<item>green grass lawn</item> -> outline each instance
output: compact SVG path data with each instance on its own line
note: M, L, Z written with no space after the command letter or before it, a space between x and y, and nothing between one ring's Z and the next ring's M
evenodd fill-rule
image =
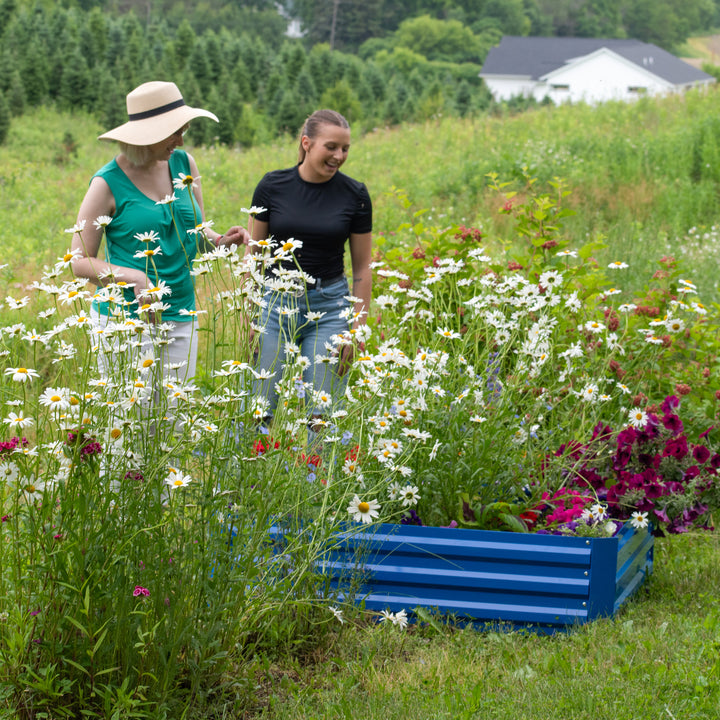
M658 539L653 576L616 618L601 620L555 636L514 633L483 633L470 628L437 630L430 627L411 627L405 632L364 622L343 624L328 644L294 660L258 666L255 680L261 688L262 704L244 717L294 720L320 718L382 720L456 720L462 718L522 720L682 720L716 719L720 705L720 538L715 534L695 534Z

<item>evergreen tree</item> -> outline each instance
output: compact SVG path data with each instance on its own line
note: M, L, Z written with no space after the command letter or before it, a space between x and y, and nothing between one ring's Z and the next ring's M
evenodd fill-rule
M209 111L216 112L213 108L209 107L205 97L193 73L187 68L178 79L177 84L187 104L194 107L208 107ZM205 119L199 118L191 122L187 135L190 144L199 146L200 145L210 144L215 136L217 131L216 123L210 119Z
M180 71L176 61L173 39L166 39L163 45L162 52L162 58L160 63L161 75L168 78L177 78Z
M219 39L214 31L210 30L202 37L202 41L197 44L201 45L206 58L210 76L210 82L213 84L217 83L224 68L225 64L222 54L222 50Z
M16 0L0 0L0 39L2 39L7 28L9 27L11 19L16 9Z
M371 61L366 63L364 69L364 78L372 90L375 101L381 102L384 100L386 91L386 81L383 74L374 62Z
M258 103L259 107L272 117L275 115L282 93L285 88L285 78L281 71L277 70L273 70L265 83L259 88L258 97Z
M236 115L232 112L231 103L228 93L232 91L229 86L222 90L217 86L213 86L208 94L207 105L218 118L219 122L214 129L214 134L218 141L224 145L231 146L235 140L235 119Z
M201 88L208 92L213 85L212 72L202 41L195 44L187 63L187 67L194 75Z
M89 49L87 52L89 65L92 67L106 59L108 44L109 24L107 19L99 7L94 7L87 16L86 27L88 31L87 38L84 42L89 43Z
M285 72L286 77L288 81L288 85L292 86L296 81L306 62L307 54L303 46L297 41L286 40L283 44L281 49L280 56L281 62Z
M9 89L7 93L7 99L10 112L15 117L19 117L24 113L27 102L25 91L19 71L15 70L11 76Z
M357 95L346 80L342 79L335 84L332 88L328 88L323 94L320 101L320 105L325 108L329 108L341 113L351 123L358 121L362 118L362 105Z
M39 105L46 101L48 94L48 87L49 65L45 52L43 48L37 48L35 52L28 53L25 57L25 64L21 70L22 80L28 102L33 106Z
M95 69L94 74L97 85L97 95L93 107L94 112L101 122L104 128L109 129L124 123L127 119L126 95L128 91L119 85L116 78L105 65Z
M308 54L308 68L312 77L319 94L322 94L325 90L336 82L337 76L337 69L336 54L331 51L329 45L324 44L314 45Z
M5 142L9 133L11 119L8 104L3 93L0 93L0 145Z
M61 107L69 110L90 109L90 95L88 91L90 84L90 73L86 62L77 47L63 64L63 69L60 89L57 97Z
M108 32L108 38L106 46L105 57L107 65L112 68L116 67L124 56L125 43L122 28L119 22L115 21L110 26Z
M194 31L187 19L182 22L177 31L174 43L175 63L180 70L184 69L194 49L197 39Z
M251 105L246 102L243 106L235 126L235 134L236 140L242 147L251 147L256 139L261 121L260 117L253 110Z
M238 89L238 91L243 99L247 102L253 98L254 94L249 71L242 58L238 58L232 71L232 78Z
M256 95L263 79L266 75L263 71L267 56L267 49L264 43L258 38L252 39L247 34L243 34L240 38L238 44L239 56L248 71L248 79L252 95Z
M293 135L298 132L306 118L306 115L300 107L300 102L297 94L294 89L286 88L281 92L279 101L277 111L274 115L277 129L280 133L288 133Z
M297 78L295 85L296 95L297 95L302 113L306 116L312 113L318 104L319 96L313 78L307 69L303 69Z
M2 67L3 71L0 75L0 92L8 92L11 85L12 77L15 72L17 72L17 65L14 53L13 55L7 47L0 56L0 67Z

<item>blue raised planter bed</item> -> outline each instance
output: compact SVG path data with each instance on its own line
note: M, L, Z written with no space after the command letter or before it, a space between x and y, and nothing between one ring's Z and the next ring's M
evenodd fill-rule
M418 607L454 615L458 620L492 625L500 624L551 632L606 616L613 616L652 571L654 538L647 530L635 530L627 523L616 537L608 538L590 538L491 531L378 524L361 531L342 533L321 564L321 571L344 595L372 610L409 611Z

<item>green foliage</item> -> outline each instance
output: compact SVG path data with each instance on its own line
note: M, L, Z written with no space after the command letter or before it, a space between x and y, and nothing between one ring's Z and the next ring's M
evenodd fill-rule
M354 123L363 117L363 110L360 100L349 84L346 80L341 80L332 87L325 90L320 100L320 106L332 108L343 114L350 123Z
M429 60L441 60L453 62L482 62L483 58L479 56L479 46L477 40L471 30L458 21L454 20L443 21L434 19L426 15L404 21L395 33L394 40L398 47L408 48Z
M0 145L4 143L7 138L10 128L11 118L10 109L4 94L0 91Z

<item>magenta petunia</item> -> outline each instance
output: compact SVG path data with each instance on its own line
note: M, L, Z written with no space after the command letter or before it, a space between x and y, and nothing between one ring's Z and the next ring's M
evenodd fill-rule
M692 454L694 458L698 463L702 464L706 462L710 457L710 451L703 445L695 445L692 450Z
M666 444L662 454L666 457L673 457L680 460L686 456L689 451L687 441L688 440L684 437L671 438Z
M675 414L668 413L662 417L662 423L666 429L667 429L675 436L676 436L683 432L684 426L680 418Z
M670 395L672 396L667 396L661 405L661 409L663 413L668 414L679 407L680 401L678 397L674 395Z

